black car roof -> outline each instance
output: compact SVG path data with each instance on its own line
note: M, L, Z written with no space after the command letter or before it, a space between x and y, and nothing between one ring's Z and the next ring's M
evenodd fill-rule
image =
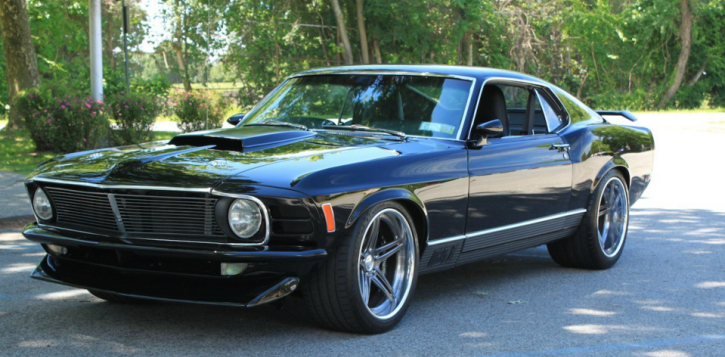
M468 77L483 81L489 78L502 78L523 80L548 85L548 83L535 77L516 72L494 68L463 66L443 65L394 65L386 64L384 65L363 65L332 67L312 69L295 74L291 77L299 76L314 75L360 73L379 73L383 74L393 72L406 73L428 73L440 75L444 75Z

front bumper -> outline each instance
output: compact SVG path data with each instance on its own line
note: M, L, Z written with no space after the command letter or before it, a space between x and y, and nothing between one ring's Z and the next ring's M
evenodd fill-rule
M305 277L326 254L325 250L299 248L286 250L263 248L220 250L142 246L126 242L104 242L70 237L40 227L32 222L25 227L23 234L27 239L46 245L53 244L68 248L68 255L49 254L40 263L30 277L40 280L87 289L97 290L146 299L220 305L256 306L284 297L295 290L301 278ZM218 267L221 262L248 263L248 268L241 274L233 276L222 276Z

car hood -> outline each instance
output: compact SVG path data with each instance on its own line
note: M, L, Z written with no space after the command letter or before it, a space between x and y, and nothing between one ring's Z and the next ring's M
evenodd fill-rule
M385 146L396 144L393 141L339 134L304 131L280 127L252 127L214 130L180 135L168 142L156 142L69 154L54 159L41 165L30 175L29 179L49 179L107 185L129 185L189 188L210 188L233 176L274 163L275 175L285 176L285 166L279 164L287 161L297 163L304 162L315 163L316 167L326 167L344 165L348 163L380 159L399 154Z

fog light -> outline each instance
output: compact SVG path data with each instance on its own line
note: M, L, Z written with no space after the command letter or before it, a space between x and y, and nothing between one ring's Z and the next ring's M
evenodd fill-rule
M57 256L66 255L68 251L66 247L55 245L50 244L46 246L48 247L48 249L52 254Z
M244 272L246 269L248 265L247 263L221 263L221 275L226 276L231 276L238 275Z

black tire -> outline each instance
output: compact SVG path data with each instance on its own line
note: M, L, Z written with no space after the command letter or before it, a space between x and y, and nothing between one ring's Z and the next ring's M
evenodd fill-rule
M601 270L611 268L619 259L623 251L627 235L629 219L629 196L627 184L622 174L617 170L610 170L601 180L593 194L586 213L580 225L572 236L562 240L550 243L547 246L550 255L555 262L562 266L567 267ZM621 210L625 212L623 220L623 232L618 229L616 236L621 236L621 243L613 244L607 249L600 242L600 208L607 209L606 205L602 206L604 190L610 185L616 185L616 191L622 190L620 197L625 201ZM621 217L622 213L616 216Z
M372 207L360 218L319 270L312 274L311 278L301 286L309 310L320 325L328 329L355 333L374 334L386 332L395 327L401 320L409 307L417 281L418 271L418 239L413 220L403 206L394 202L383 202ZM393 308L396 298L390 300L390 316L381 319L372 312L370 305L374 304L373 291L382 294L382 289L374 288L369 279L367 281L367 304L363 299L361 275L369 274L360 267L365 265L364 259L360 258L367 250L362 244L367 242L366 233L374 218L393 212L391 210L399 212L405 220L412 235L412 243L406 243L406 248L400 248L395 254L395 259L401 259L397 254L403 254L403 261L408 261L412 250L412 264L399 266L412 267L412 273L408 270L405 286L409 286L401 301L397 303L398 307ZM390 267L397 267L400 261L391 263ZM384 235L380 233L380 241L385 243ZM389 268L385 276L397 269ZM390 284L387 279L388 286L399 286L394 283ZM387 264L387 260L381 264Z
M88 289L89 293L96 297L111 303L126 304L133 304L142 303L146 302L146 300L125 296L109 292Z

